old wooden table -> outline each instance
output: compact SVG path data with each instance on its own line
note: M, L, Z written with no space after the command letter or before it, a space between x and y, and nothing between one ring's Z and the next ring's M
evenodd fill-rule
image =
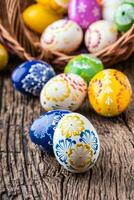
M27 199L46 200L44 199L61 200L78 200L134 200L134 100L128 110L123 114L116 118L110 119L104 118L99 116L92 111L86 103L83 106L79 111L88 117L94 125L99 134L101 143L101 150L98 162L95 167L88 172L80 175L72 174L63 169L56 161L54 158L40 152L30 143L28 135L28 130L32 121L42 113L41 107L38 99L24 96L15 91L12 87L10 79L10 71L0 75L0 125L0 194L1 194L0 199L4 200L11 199L16 200ZM117 68L122 70L129 77L134 90L134 55L129 60L124 63L117 65ZM16 65L17 63L16 59L10 61L9 68Z

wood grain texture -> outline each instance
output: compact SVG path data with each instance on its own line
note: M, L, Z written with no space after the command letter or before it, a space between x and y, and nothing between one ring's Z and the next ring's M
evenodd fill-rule
M38 99L24 96L15 91L12 87L10 78L11 70L11 66L15 66L19 61L15 59L10 61L8 73L6 72L0 75L0 126L0 200L6 200L10 199L17 200L85 200L134 200L134 98L128 110L118 117L110 119L101 117L94 113L89 107L87 102L85 102L81 109L78 111L88 117L94 125L97 130L100 137L101 145L101 149L99 158L94 168L84 174L71 174L61 167L54 158L42 153L29 142L28 131L32 121L36 118L43 112ZM121 70L128 75L134 90L134 55L128 61L116 67Z

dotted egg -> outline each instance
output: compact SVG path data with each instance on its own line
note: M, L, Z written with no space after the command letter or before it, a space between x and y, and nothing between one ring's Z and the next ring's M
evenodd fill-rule
M82 41L83 37L83 33L81 28L74 22L70 20L64 19L63 19L55 22L49 26L48 27L43 33L41 37L41 44L42 48L52 51L56 51L60 52L69 53L76 50L80 45Z
M86 32L85 37L85 44L90 53L95 53L110 45L114 43L117 39L118 34L116 25L111 22L105 21L106 20L102 20L95 22L90 26L89 27Z
M128 79L122 72L112 69L108 69L98 73L91 81L88 90L88 94L90 103L95 111L99 114L103 116L110 117L118 115L124 111L127 107L129 104L131 100L132 92L131 86Z
M83 102L86 96L87 92L87 85L85 81L80 77L78 75L72 74L60 74L51 79L43 88L41 92L40 99L41 104L43 108L47 111L55 109L60 109L75 110L79 108Z
M93 126L88 119L80 114L76 113L70 113L62 118L58 124L55 131L53 141L53 148L56 158L61 165L71 172L78 173L84 172L86 171L94 165L99 155L100 147L99 139L96 131Z

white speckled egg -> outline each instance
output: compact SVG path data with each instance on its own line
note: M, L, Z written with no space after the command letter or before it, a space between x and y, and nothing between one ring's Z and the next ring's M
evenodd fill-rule
M54 134L53 143L53 148L56 158L61 165L71 172L78 173L84 172L88 170L94 165L97 160L98 156L99 156L100 146L99 138L95 129L88 119L80 114L76 113L70 113L63 117L59 122L57 126Z
M111 22L105 21L106 20L101 20L94 23L90 26L86 32L85 37L85 44L90 53L95 53L112 44L117 40L118 33L116 25Z
M53 78L49 81L47 83L43 88L41 92L40 99L41 104L43 108L47 111L48 111L56 109L62 109L71 110L73 111L79 108L83 102L86 96L87 92L87 85L85 81L79 76L74 74L63 74L65 73L58 75Z
M83 33L81 27L74 22L70 20L64 19L60 20L59 20L53 23L45 29L41 37L41 47L50 51L56 51L60 52L69 53L75 51L80 45L83 39Z
M105 20L114 22L115 16L116 11L120 5L125 1L123 0L103 0L103 7L102 11L103 19Z

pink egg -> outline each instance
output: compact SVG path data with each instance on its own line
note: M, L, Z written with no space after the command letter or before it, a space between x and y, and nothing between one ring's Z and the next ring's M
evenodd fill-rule
M96 21L100 20L101 18L101 9L97 2L97 0L70 0L68 11L69 19L73 20L74 21L80 25L84 30L88 28L89 25Z

